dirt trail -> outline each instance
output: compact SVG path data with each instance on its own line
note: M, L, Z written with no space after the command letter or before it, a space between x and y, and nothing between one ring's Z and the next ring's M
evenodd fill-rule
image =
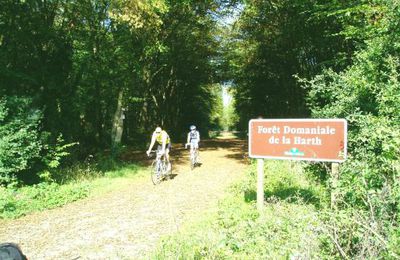
M228 186L237 179L242 177L246 166L243 159L245 149L244 142L234 139L205 141L200 154L203 165L190 172L188 161L188 152L182 149L175 149L172 154L175 178L164 182L157 186L152 185L149 176L134 180L120 189L98 197L79 201L60 208L30 215L13 221L0 221L0 241L17 242L31 260L42 259L146 259L146 254L155 249L161 237L178 231L182 223L189 222L191 218L214 208Z

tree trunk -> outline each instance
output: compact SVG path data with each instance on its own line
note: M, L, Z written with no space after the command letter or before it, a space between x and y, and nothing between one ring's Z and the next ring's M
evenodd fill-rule
M123 109L123 89L121 89L118 95L117 106L116 110L114 114L112 127L111 138L112 147L114 147L120 144L121 142L123 131L123 122L124 118Z

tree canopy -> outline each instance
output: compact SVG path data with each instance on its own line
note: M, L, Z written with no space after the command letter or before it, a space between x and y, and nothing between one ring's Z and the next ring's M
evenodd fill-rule
M202 1L184 0L2 0L0 4L0 185L22 184L30 176L47 180L49 171L58 167L67 154L72 161L79 161L91 154L102 152L113 154L122 144L140 148L147 143L154 128L159 125L168 131L173 141L182 142L189 125L195 124L205 137L211 129L238 129L246 132L249 119L258 117L271 118L346 118L349 123L349 159L341 166L342 176L339 184L340 204L334 213L351 220L346 222L338 217L327 217L327 223L335 223L331 235L337 239L323 248L329 255L345 258L395 258L399 256L400 140L400 87L399 83L400 67L400 5L398 0L314 0L208 0ZM310 172L329 187L331 180L325 164L308 165ZM223 107L221 85L231 85L229 91L235 99L230 107Z
M93 1L65 1L61 0L47 1L38 0L18 1L7 0L2 2L0 29L1 82L0 90L3 98L16 96L29 98L33 107L44 113L40 125L41 131L49 132L54 140L60 133L67 142L80 141L80 148L90 150L111 145L116 126L120 126L124 129L123 140L128 143L137 141L152 128L159 125L171 130L173 136L179 137L189 124L196 123L206 131L212 124L209 119L209 114L212 107L212 92L210 88L214 75L210 60L216 53L216 40L213 35L216 23L212 16L218 3L214 1L199 2L193 1L121 1L115 0ZM119 122L123 116L125 123Z

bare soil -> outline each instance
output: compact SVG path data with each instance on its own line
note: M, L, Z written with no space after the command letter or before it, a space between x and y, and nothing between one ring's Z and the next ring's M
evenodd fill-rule
M148 254L154 250L162 237L179 231L183 223L189 223L192 219L215 209L219 199L224 196L226 188L243 176L246 164L244 157L246 151L245 142L237 139L217 139L204 141L200 150L200 157L202 164L191 172L188 157L188 150L174 146L171 155L173 166L173 179L165 181L155 187L151 182L150 175L130 180L118 189L100 196L88 198L56 209L32 214L16 220L0 220L0 242L13 242L18 243L30 260L43 259L144 259L148 258ZM130 158L129 153L127 159L138 160L138 156L133 151Z

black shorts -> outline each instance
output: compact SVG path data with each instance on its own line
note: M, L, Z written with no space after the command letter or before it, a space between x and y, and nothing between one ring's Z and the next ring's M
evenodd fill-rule
M171 150L171 148L172 146L170 141L168 144L167 143L165 149L169 149L170 152ZM162 144L157 143L157 151L158 151L162 150Z

